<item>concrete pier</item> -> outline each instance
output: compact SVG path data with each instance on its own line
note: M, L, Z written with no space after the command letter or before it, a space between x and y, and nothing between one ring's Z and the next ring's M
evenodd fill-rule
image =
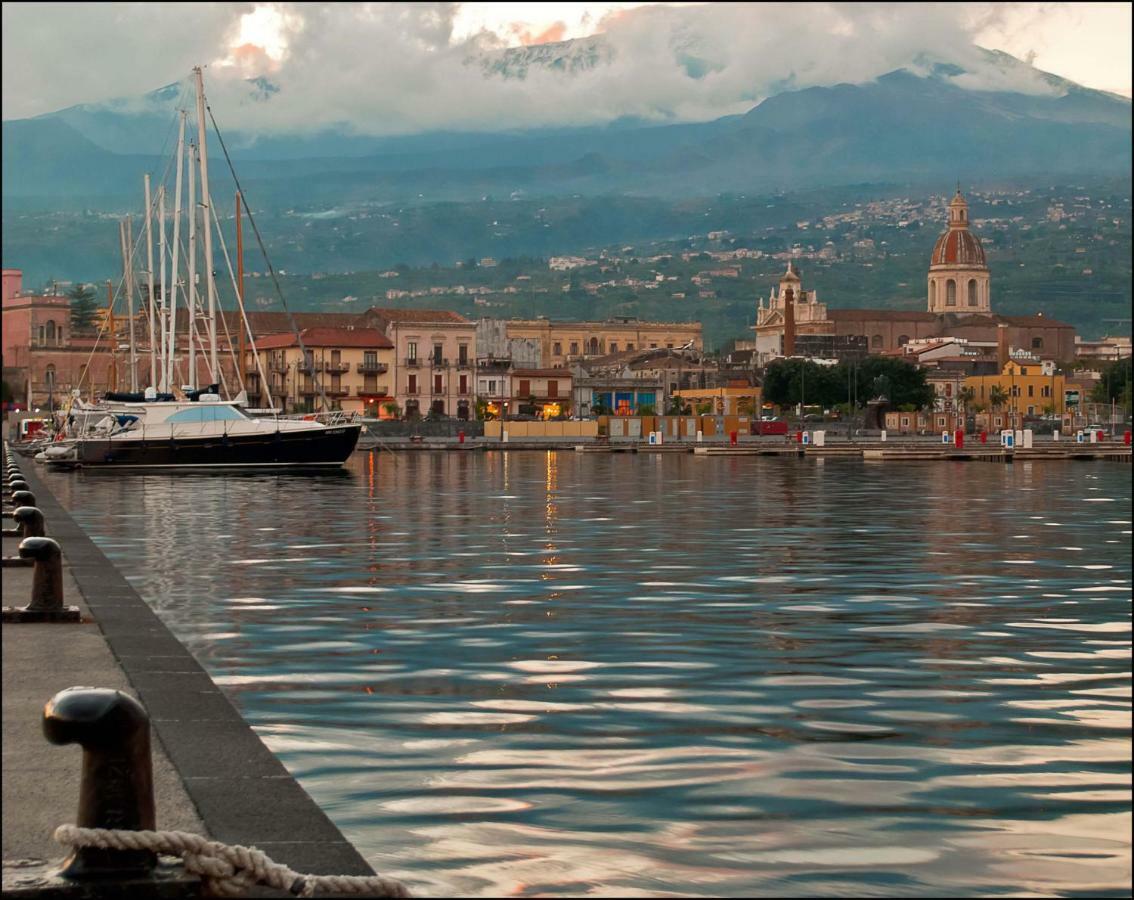
M31 460L21 465L45 518L47 535L60 543L64 556L64 604L79 606L83 618L79 624L4 624L3 631L3 852L6 875L17 870L7 862L29 858L56 859L65 855L51 834L58 825L76 822L81 750L76 746L52 746L45 740L41 723L44 705L57 691L77 685L120 689L138 698L151 716L157 828L192 832L230 844L255 845L275 860L305 874L372 875L372 869L266 747L208 675L40 481ZM3 581L3 605L21 606L29 602L31 569L7 569ZM3 538L4 555L15 555L18 538Z

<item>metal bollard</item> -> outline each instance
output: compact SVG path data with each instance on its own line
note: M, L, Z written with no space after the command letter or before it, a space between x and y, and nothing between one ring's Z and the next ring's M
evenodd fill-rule
M79 806L77 823L78 827L134 830L154 830L155 820L149 717L139 702L121 691L86 687L72 687L56 694L44 708L43 729L48 742L59 745L78 743L83 749ZM149 851L127 851L78 848L65 861L60 874L71 879L146 877L154 868L157 856Z
M11 500L16 507L23 506L36 506L36 498L30 491L24 490L20 490L12 493Z
M21 479L15 479L9 480L8 485L9 494L21 490L26 491L30 491L30 486L24 479L20 478Z
M63 605L62 551L56 540L45 537L27 537L19 544L19 557L32 560L33 571L31 599L27 607L17 608L3 607L3 622L81 622L79 607Z
M13 518L22 532L21 537L43 537L45 533L44 517L42 512L34 506L22 506L17 508L13 514Z

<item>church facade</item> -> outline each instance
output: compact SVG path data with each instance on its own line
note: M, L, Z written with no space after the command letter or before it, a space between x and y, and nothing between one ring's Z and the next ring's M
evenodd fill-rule
M803 289L801 276L792 263L766 301L761 299L756 306L755 349L761 363L783 356L794 356L794 338L801 334L864 337L871 354L895 352L913 339L952 337L996 344L1000 325L1005 326L1009 345L1052 360L1068 362L1076 357L1075 327L1040 314L1028 316L1004 316L992 312L990 273L980 239L969 230L968 204L959 190L949 203L947 228L934 245L927 274L927 306L925 311L870 309L830 309L818 301L816 292Z

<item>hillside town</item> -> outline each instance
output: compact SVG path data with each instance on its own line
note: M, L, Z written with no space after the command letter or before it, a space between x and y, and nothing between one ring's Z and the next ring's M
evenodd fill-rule
M830 366L877 356L897 360L921 372L933 400L910 408L879 410L889 417L868 424L904 433L964 429L993 430L1029 422L1070 429L1101 418L1088 404L1116 396L1105 383L1107 366L1132 355L1128 335L1084 341L1072 326L1037 311L1030 316L995 313L994 282L980 237L972 229L966 200L959 189L949 204L946 226L929 253L924 311L829 308L803 266L813 254L798 250L774 255L785 268L766 296L752 297L753 333L736 337L724 351L706 352L702 322L647 322L628 315L595 321L470 317L448 309L403 308L393 304L421 294L390 287L382 299L393 305L374 305L361 312L283 312L223 310L220 314L218 369L190 341L190 323L182 308L177 311L175 381L189 388L217 382L233 393L243 389L251 406L294 413L340 410L376 419L556 419L694 412L765 417L792 413L838 419L853 415L875 397L846 397L853 409L813 394L789 398L763 391L767 369L790 359ZM140 302L131 318L119 296L83 321L74 308L78 297L91 307L90 295L25 292L20 269L3 269L3 374L13 408L55 410L73 394L143 388L153 383L143 357L149 346L147 285L130 285ZM752 251L710 251L711 263L691 281L704 286L739 276L735 260ZM546 260L549 271L567 273L604 261L557 255ZM920 214L917 206L889 202L877 210L903 224ZM622 279L617 285L634 291L664 290L665 274L648 281ZM832 228L859 212L796 223L799 230ZM1053 206L1048 215L1063 220L1082 212ZM429 289L432 295L463 294L465 285ZM498 261L483 257L468 264L491 270ZM823 298L838 292L838 284L823 285ZM1116 426L1127 414L1105 410ZM584 281L582 290L594 292L602 285ZM159 291L155 301L159 318L165 312ZM727 233L714 231L707 239L720 242ZM401 273L392 269L381 276L395 281Z

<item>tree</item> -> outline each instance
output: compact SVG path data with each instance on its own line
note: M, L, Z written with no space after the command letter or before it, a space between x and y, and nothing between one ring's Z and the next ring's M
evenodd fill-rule
M1007 392L999 385L995 385L990 388L989 395L989 405L994 412L1001 410L1008 398Z
M391 401L383 404L383 408L390 418L401 418L401 410L396 402Z
M668 406L666 412L667 415L688 415L690 412L689 404L684 401L681 397L675 395L670 397Z
M1128 358L1121 360L1117 360L1103 367L1099 381L1092 390L1091 397L1092 402L1099 403L1109 403L1113 401L1128 408L1131 400L1132 360Z
M70 323L73 331L85 331L93 326L97 308L97 301L95 292L89 285L77 284L66 294L70 300Z
M638 416L652 416L656 415L655 407L651 404L646 403L640 405L638 409Z

